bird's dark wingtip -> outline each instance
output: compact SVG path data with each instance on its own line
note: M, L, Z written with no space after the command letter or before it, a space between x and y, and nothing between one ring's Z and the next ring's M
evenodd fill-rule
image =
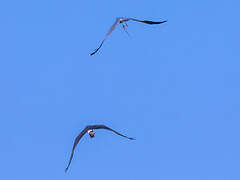
M158 24L166 23L168 20L166 20L158 22Z
M67 173L68 168L69 167L65 168L65 173Z
M137 140L134 138L128 138L131 140Z
M96 54L99 49L95 49L97 50L94 50L94 52L90 53L91 56L95 54L95 52Z

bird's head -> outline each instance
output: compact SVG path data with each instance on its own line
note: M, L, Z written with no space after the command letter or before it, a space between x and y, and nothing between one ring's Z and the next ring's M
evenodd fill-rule
M119 17L119 22L120 24L124 22L124 18L123 17Z
M93 130L89 130L88 133L91 138L93 138L95 136L95 132Z

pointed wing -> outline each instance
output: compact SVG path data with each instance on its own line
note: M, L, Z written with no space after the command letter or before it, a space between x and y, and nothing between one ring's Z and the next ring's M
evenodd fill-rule
M136 140L134 138L128 137L110 128L104 125L94 125L96 126L91 126L91 129L104 129L109 130L115 133L116 133L116 134L131 140Z
M166 22L168 21L154 21L142 20L131 18L127 18L130 20L131 20L144 23L148 24L152 24L150 25L155 24L161 24Z
M73 145L71 154L68 165L67 166L65 170L66 173L71 163L74 153L74 151L76 147L80 140L83 136L89 129L89 126L86 126L84 130L82 130L82 132L76 137Z
M107 38L109 36L119 23L120 21L120 20L118 17L115 22L111 27L107 33L106 34L103 40L98 48L96 49L91 53L90 54L91 56L95 54L102 46L104 42Z
M102 46L105 40L105 39L101 42L100 46L91 53L90 54L91 56L95 54Z
M104 40L109 36L116 27L120 22L120 18L116 18L116 19L114 23L109 30L105 36Z

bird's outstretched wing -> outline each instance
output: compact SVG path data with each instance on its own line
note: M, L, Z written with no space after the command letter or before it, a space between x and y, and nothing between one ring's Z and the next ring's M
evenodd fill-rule
M80 140L86 132L90 129L89 126L86 126L85 129L82 130L80 134L76 137L73 145L71 154L68 165L67 166L65 170L66 173L71 163L74 153L74 151L76 147Z
M105 40L105 39L101 42L100 46L91 53L90 54L91 56L95 54L102 46Z
M104 129L109 130L115 133L116 133L116 134L131 140L136 140L134 138L128 137L110 128L104 125L95 125L90 127L92 128L90 129Z
M149 24L161 24L166 22L168 21L155 21L141 20L133 18L129 18L127 19L131 20L144 23Z
M98 48L96 49L91 53L90 54L91 56L95 54L102 46L104 42L107 38L112 32L120 22L120 20L118 17L115 22L111 27L107 33L106 34L103 40Z

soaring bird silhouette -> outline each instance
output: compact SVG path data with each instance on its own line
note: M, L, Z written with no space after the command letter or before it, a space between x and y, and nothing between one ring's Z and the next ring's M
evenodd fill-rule
M112 32L116 27L118 24L122 24L122 26L125 32L128 32L126 31L126 27L127 27L129 26L125 23L130 20L139 22L149 24L151 25L156 24L161 24L166 22L168 21L162 21L156 22L154 21L142 20L131 18L118 17L115 22L111 27L105 36L100 45L96 50L89 54L91 55L91 56L95 54L102 46L104 42L107 38Z
M85 127L80 134L76 137L73 145L71 154L68 165L67 166L65 170L66 173L71 163L74 153L74 151L81 138L82 138L85 133L88 133L91 138L93 138L95 134L96 133L92 130L95 129L105 129L113 132L116 133L116 134L129 139L131 140L135 140L134 138L128 137L124 135L123 135L116 131L104 125L89 125Z

